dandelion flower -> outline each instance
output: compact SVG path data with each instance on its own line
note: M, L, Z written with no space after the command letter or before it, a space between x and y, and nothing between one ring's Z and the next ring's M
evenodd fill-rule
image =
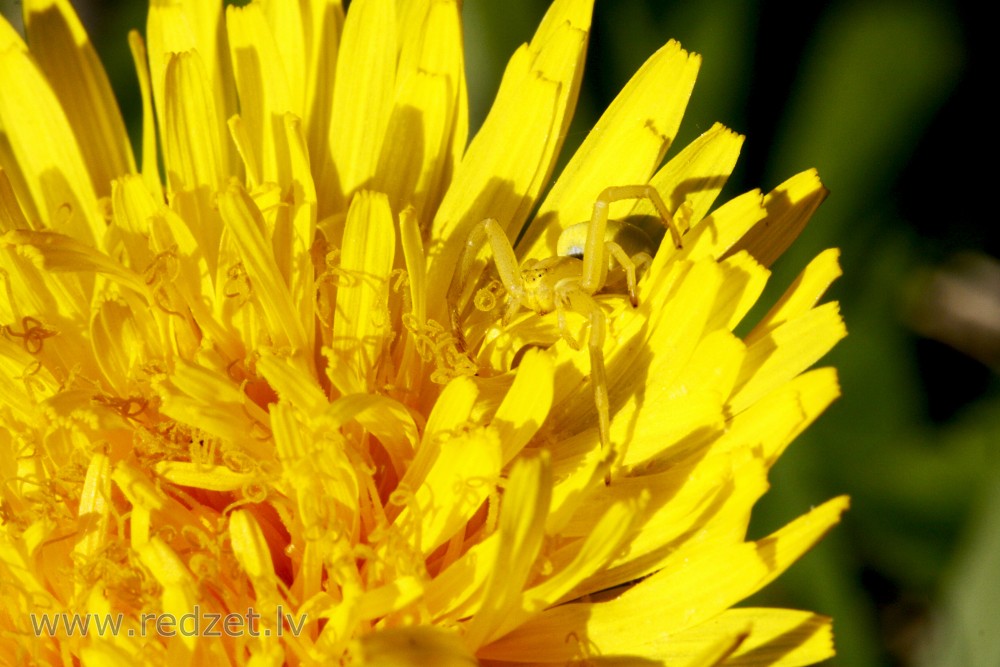
M838 521L847 499L835 498L765 538L747 540L747 522L774 460L839 393L833 369L807 370L845 334L835 303L816 304L839 271L835 250L820 255L742 340L732 333L762 292L769 266L797 234L826 193L814 172L799 173L765 196L754 190L712 209L743 139L718 125L665 161L694 83L700 59L671 41L645 62L553 182L554 167L578 93L592 10L588 0L555 0L532 39L513 54L485 124L469 143L459 0L353 0L346 15L339 2L152 2L145 35L130 35L143 102L141 162L136 161L105 74L68 0L25 0L25 39L0 22L0 463L3 481L0 502L0 662L7 664L506 664L637 658L668 665L809 664L832 655L831 620L806 611L733 607L780 574ZM466 255L469 236L485 218L512 241L518 261L556 256L563 229L588 220L605 187L652 185L683 238L665 240L660 212L646 199L611 202L610 218L629 221L651 238L633 299L611 284L564 298L596 306L501 311L511 296L486 248Z

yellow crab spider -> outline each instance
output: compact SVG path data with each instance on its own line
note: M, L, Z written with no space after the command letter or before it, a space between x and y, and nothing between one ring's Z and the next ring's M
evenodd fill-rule
M610 286L609 273L617 269L625 274L625 287L633 306L637 306L636 287L636 268L650 263L654 244L642 230L628 222L608 220L610 204L621 200L648 199L654 206L677 248L682 247L682 231L655 188L649 185L607 187L597 196L590 221L571 225L563 230L557 242L557 256L537 260L529 259L519 266L512 246L501 226L495 219L486 219L474 227L467 241L457 275L465 284L478 250L488 241L499 277L507 294L507 302L502 322L504 326L522 305L542 315L556 310L561 335L575 350L580 347L567 326L566 311L573 311L587 318L589 325L588 347L590 352L591 376L601 444L605 453L612 453L609 434L609 407L607 379L602 351L606 335L606 317L593 295ZM457 312L452 317L457 323Z

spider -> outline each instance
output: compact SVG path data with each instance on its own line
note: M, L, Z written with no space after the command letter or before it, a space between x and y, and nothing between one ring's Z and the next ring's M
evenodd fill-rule
M601 444L605 454L612 454L609 432L609 399L603 351L606 334L606 316L593 296L599 292L620 289L622 272L627 293L633 307L637 306L636 285L636 270L651 263L655 245L645 232L628 222L608 219L610 205L616 201L646 199L652 203L677 248L682 248L682 231L655 188L649 185L608 187L601 192L594 203L591 220L564 228L558 240L556 256L539 259L528 259L519 267L512 245L496 219L487 219L477 224L470 234L456 274L462 285L466 283L479 250L488 242L499 277L508 296L502 322L504 327L522 306L540 314L556 311L561 335L573 349L581 347L568 328L566 311L576 312L588 319L589 326L588 346L590 354L591 376ZM453 305L452 315L453 327L459 332L457 306ZM689 209L683 205L679 216L685 227ZM611 483L609 471L604 481Z

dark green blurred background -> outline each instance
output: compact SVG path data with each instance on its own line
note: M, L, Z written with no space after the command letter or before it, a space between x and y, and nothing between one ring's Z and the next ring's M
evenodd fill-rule
M976 134L971 123L985 110L986 10L970 2L922 1L795 3L746 0L598 0L583 92L563 158L569 155L601 112L641 63L670 37L704 56L701 74L675 151L718 120L747 136L741 163L725 193L731 196L758 186L768 190L799 170L816 166L832 194L789 253L775 265L771 302L816 253L829 246L841 247L844 274L831 293L840 303L851 334L824 362L839 367L844 395L785 455L772 476L773 488L758 507L752 534L763 534L835 494L850 493L853 509L824 543L752 603L813 609L835 617L839 656L829 664L857 667L892 665L997 667L1000 661L1000 511L1000 395L995 369L1000 368L1000 233L978 202L988 177L979 155L996 141ZM482 121L510 52L530 37L548 3L544 0L466 0L465 17L473 128ZM145 2L76 2L133 126L138 124L138 94L125 39L128 29L144 25ZM10 0L0 0L5 15L20 10Z

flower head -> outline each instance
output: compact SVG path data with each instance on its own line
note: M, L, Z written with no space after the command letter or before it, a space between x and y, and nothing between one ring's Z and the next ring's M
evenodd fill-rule
M513 54L486 123L467 146L467 109L458 0L354 0L345 16L339 1L255 2L238 9L211 2L151 3L145 39L130 36L143 96L142 160L137 166L104 72L67 0L25 2L27 45L6 23L0 23L0 407L2 662L308 664L333 661L411 664L542 662L633 656L665 664L807 664L832 654L830 620L805 611L730 608L777 576L835 524L847 501L836 498L762 540L746 541L747 522L776 457L839 393L833 369L807 370L845 334L836 304L815 305L838 272L836 251L822 253L743 340L732 333L761 293L770 265L797 234L826 193L813 171L797 175L766 196L755 190L712 209L743 140L718 124L663 164L692 89L700 59L670 41L637 72L547 191L579 88L592 7L587 0L556 0L530 42ZM552 259L570 241L586 242L582 260ZM212 635L206 626L214 617L240 627Z

